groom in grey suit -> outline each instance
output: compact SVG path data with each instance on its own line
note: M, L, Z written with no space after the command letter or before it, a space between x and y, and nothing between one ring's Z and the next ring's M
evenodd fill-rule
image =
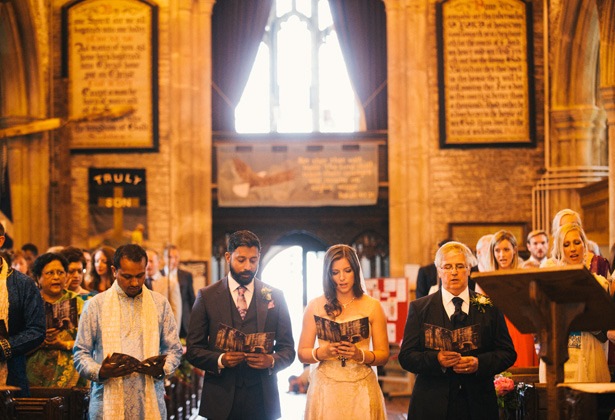
M230 236L225 256L230 268L228 276L209 286L199 290L192 312L187 339L187 360L196 367L206 371L203 386L199 414L211 420L271 420L281 418L276 372L290 365L294 359L295 355L289 312L282 291L266 285L254 277L258 269L261 245L256 235L248 231L237 231ZM230 326L247 334L267 332L275 332L273 351L271 354L224 351L216 347L216 340L221 324Z

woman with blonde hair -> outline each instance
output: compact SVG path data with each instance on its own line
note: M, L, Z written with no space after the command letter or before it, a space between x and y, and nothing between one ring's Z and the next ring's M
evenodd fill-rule
M593 332L574 332L569 335L568 348L569 358L564 366L565 382L610 382L610 375L607 360L606 337L604 332L597 331ZM569 223L561 226L555 233L551 257L556 266L583 265L594 274L595 278L608 293L609 283L607 279L609 275L609 262L604 258L597 255L588 256L588 240L581 226L576 223ZM545 383L546 377L544 366L541 360L539 373L540 381Z
M330 420L346 418L369 420L386 420L383 395L372 366L384 365L389 357L386 318L379 301L365 294L359 260L354 249L346 245L335 245L328 249L324 258L323 281L324 294L310 301L304 313L303 327L299 341L297 354L300 362L317 365L311 370L305 414L305 420ZM356 320L361 326L361 333L349 337L342 335L341 340L336 342L318 338L318 345L314 346L317 336L316 317L323 318L325 324L327 320L343 323Z
M517 241L515 236L510 231L502 230L495 233L492 238L490 244L490 267L491 271L514 269L520 268ZM521 334L517 328L505 317L507 326L517 354L517 358L514 367L538 366L538 357L536 351L534 337L532 334Z
M582 228L583 227L580 215L576 211L569 209L560 210L554 217L552 224L552 235L555 236L556 231L564 224L574 223L578 225Z

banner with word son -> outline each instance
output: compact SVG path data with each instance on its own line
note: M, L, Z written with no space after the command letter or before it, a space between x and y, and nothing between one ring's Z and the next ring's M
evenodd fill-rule
M217 147L218 179L218 199L220 207L250 207L255 206L288 207L344 206L373 205L377 202L378 192L377 144L368 144L352 145L335 143L315 146L295 145L282 146L262 145L243 146L231 145L222 145Z
M147 233L147 210L146 169L89 168L89 231L91 248L101 245L117 246L128 243L142 244L144 238Z

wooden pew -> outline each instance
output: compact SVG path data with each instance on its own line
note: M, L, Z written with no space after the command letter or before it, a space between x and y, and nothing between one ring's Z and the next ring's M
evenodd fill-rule
M15 420L62 420L67 419L68 408L64 398L62 397L54 397L50 398L13 398Z
M45 387L30 387L31 396L34 398L44 398L63 397L66 403L63 418L65 419L76 420L88 420L89 416L90 389L79 387L67 388Z

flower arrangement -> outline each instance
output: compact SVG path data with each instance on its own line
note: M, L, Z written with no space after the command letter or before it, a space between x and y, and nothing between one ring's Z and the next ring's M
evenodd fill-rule
M478 311L482 312L483 313L485 312L485 308L489 306L489 307L493 305L490 299L486 296L481 294L477 294L477 295L473 297L470 299L470 303L476 307Z
M265 286L261 288L261 294L264 300L269 301L273 300L272 299L272 289Z
M515 385L510 372L504 372L501 374L496 376L494 380L494 384L497 397L498 407L503 415L499 418L512 419L516 418L516 412L520 405L518 398L518 386Z

